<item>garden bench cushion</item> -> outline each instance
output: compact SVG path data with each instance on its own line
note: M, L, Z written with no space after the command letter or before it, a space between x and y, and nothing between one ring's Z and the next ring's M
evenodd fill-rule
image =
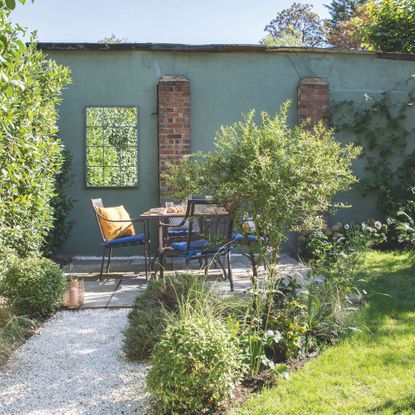
M103 207L95 207L98 213L106 219L99 217L99 219L105 241L109 241L123 237L135 235L135 229L130 217L123 205L105 208ZM126 221L128 222L110 222L113 221L117 221ZM112 221L104 220L108 219Z
M137 234L135 235L128 236L126 237L122 237L110 240L104 241L103 240L102 245L107 246L112 246L128 244L144 243L145 239L145 235L143 234Z

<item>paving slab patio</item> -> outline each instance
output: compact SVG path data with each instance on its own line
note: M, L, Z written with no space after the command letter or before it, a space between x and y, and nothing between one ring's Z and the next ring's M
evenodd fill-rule
M73 259L64 269L66 275L84 279L85 289L85 300L82 309L96 308L128 308L132 307L135 297L143 293L147 286L144 269L144 262L142 258L130 258L115 258L111 264L111 273L104 275L103 279L99 280L100 259ZM229 281L223 281L220 270L213 268L209 270L208 279L213 289L222 295L241 295L251 286L250 281L249 263L243 255L232 255L232 263L234 286L234 292L230 291ZM285 255L280 256L280 272L286 275L294 275L301 285L307 275L307 269L295 259ZM175 259L168 265L172 269L166 273L186 270L185 262L180 259ZM186 269L191 273L204 275L195 265L193 269Z

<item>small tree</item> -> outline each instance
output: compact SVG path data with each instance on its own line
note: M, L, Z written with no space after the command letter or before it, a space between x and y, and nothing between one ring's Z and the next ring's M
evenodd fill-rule
M289 101L282 106L279 113L272 117L262 112L259 124L255 119L255 111L251 111L243 117L243 120L227 127L222 127L215 138L215 150L208 153L197 153L183 160L181 164L171 167L165 177L172 191L172 196L181 199L193 193L210 195L226 207L236 224L241 223L241 217L250 217L255 225L256 242L250 242L246 237L253 273L252 280L254 289L258 288L258 267L265 260L268 265L268 276L272 282L276 274L276 265L281 244L292 231L302 232L322 226L322 213L327 211L331 206L331 200L340 191L348 190L356 180L351 171L351 161L358 156L360 149L350 144L343 147L335 140L332 130L325 128L321 122L313 126L300 125L290 129L287 124L287 113L289 106ZM246 234L246 230L242 223L240 231Z

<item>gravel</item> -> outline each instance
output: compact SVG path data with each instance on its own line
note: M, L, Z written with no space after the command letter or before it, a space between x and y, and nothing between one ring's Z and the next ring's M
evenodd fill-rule
M148 398L144 390L148 366L130 363L125 360L121 349L123 336L122 332L127 323L128 309L106 310L64 311L57 314L43 325L41 330L16 351L7 364L0 369L0 414L23 414L27 415L62 414L68 415L79 414L98 415L113 414L145 414Z

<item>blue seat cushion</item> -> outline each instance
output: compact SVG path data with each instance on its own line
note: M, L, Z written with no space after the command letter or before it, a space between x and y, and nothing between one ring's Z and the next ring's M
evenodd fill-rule
M168 230L168 235L171 236L186 236L188 234L189 230L187 229L172 229Z
M191 256L195 255L200 254L203 250L208 245L208 241L203 239L199 240L195 240L190 242L190 245L188 255ZM187 249L187 242L175 242L170 245L170 247L185 254Z
M219 253L226 253L230 246L208 247L208 241L203 239L201 240L190 241L190 246L187 257L189 258L193 256L200 255L207 255L211 254L213 255ZM171 244L170 243L170 247L174 249L183 253L183 255L186 255L187 246L187 242L175 242Z
M104 241L103 240L102 245L109 246L114 246L128 244L140 244L144 243L145 239L145 235L143 234L138 234L136 235L129 236L125 237L122 237L108 241Z
M245 236L241 233L233 233L232 238L233 241L236 242L241 242L246 241ZM253 234L247 234L246 236L248 240L252 242L256 241L256 236Z

